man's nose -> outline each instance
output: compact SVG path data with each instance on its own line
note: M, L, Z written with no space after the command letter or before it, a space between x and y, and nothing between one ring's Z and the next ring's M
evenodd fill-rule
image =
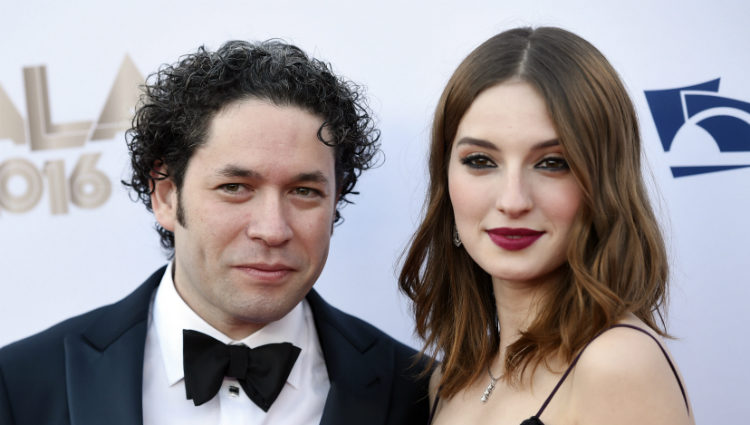
M269 246L279 246L291 239L293 232L289 222L288 212L284 206L284 200L279 196L275 194L264 194L255 198L251 204L250 218L247 229L247 234L251 239L260 241Z

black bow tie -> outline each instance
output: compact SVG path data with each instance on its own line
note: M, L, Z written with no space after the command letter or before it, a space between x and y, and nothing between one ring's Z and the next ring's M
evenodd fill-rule
M227 345L205 334L191 330L183 330L183 354L185 383L187 399L192 399L196 407L212 399L220 389L224 376L237 378L244 391L253 402L266 412L278 396L301 350L289 342L264 345L252 349L244 345Z

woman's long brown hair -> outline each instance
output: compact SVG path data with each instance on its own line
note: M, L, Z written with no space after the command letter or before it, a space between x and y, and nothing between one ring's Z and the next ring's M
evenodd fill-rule
M448 192L447 168L457 128L466 110L483 90L516 77L534 86L546 102L565 156L584 196L558 283L541 301L536 319L508 349L504 362L506 379L519 383L528 367L532 370L556 354L568 361L600 331L610 326L630 311L661 335L666 335L663 317L666 297L668 269L665 245L644 185L641 170L641 144L635 110L623 84L609 62L594 46L576 35L558 28L516 28L492 37L469 54L450 79L438 103L433 124L429 166L430 180L424 217L406 253L399 279L400 288L412 299L417 332L425 341L424 351L442 359L442 374L439 384L440 397L450 397L486 373L486 369L499 351L500 337L491 277L471 259L465 250L452 245L453 211Z

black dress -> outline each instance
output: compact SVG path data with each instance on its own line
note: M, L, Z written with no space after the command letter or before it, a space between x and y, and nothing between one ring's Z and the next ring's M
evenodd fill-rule
M641 332L647 335L655 341L664 355L677 381L687 408L689 413L689 408L687 399L683 385L674 366L665 350L657 339L647 331L639 327L626 324L616 324L598 334L588 342L576 356L559 380L536 414L523 421L520 425L545 425L539 418L551 400L563 383L576 364L583 352L593 340L608 330L617 327L621 327L630 328ZM431 425L439 400L439 394L435 399L430 414L429 422Z

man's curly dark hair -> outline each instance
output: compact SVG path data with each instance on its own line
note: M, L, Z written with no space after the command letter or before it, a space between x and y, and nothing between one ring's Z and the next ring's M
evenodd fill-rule
M240 100L252 98L267 100L279 106L297 106L322 117L324 122L317 135L320 141L334 148L336 185L340 195L336 210L335 222L342 220L339 210L345 203L352 203L348 196L356 193L353 189L362 171L372 167L379 148L379 131L375 126L361 87L334 74L329 64L309 57L298 47L276 40L262 42L229 41L213 53L203 46L194 53L183 56L174 65L165 65L148 77L130 129L125 134L131 156L132 176L124 184L133 190L149 211L153 211L150 197L157 179L173 178L179 194L189 160L196 150L205 143L211 120L226 106ZM161 237L162 246L171 251L174 247L174 234L156 223L156 229Z

